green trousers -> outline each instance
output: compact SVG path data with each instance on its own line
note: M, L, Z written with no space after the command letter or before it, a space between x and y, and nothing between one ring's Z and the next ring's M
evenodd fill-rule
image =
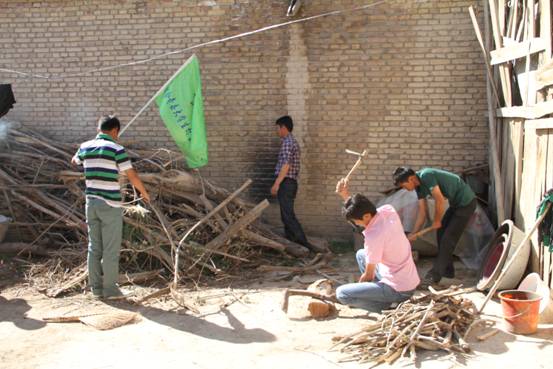
M99 296L106 296L116 295L118 292L117 282L119 273L119 255L122 238L122 229L123 221L121 208L111 207L104 201L98 198L86 197L86 220L88 228L88 248L87 263L89 279L89 284L92 289L93 294Z

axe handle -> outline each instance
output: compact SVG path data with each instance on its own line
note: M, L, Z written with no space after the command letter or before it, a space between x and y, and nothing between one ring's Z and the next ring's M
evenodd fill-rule
M414 234L415 237L420 237L427 233L428 233L435 229L432 227L428 227Z
M363 157L361 156L360 155L358 159L349 172L346 176L345 178L346 182L347 182L352 174L357 168L361 163Z

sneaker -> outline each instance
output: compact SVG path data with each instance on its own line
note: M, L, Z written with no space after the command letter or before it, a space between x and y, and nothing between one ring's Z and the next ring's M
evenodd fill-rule
M92 296L95 299L102 299L103 297L103 291L101 289L97 289L91 288Z
M116 288L108 293L104 293L103 297L108 300L113 300L122 299L126 298L126 294L118 288L116 286Z

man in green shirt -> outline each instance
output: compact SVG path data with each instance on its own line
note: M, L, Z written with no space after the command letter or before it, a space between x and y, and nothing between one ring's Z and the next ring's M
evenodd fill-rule
M394 171L393 177L395 185L410 191L416 190L419 201L417 217L414 228L408 236L409 241L415 241L416 233L421 230L425 222L427 207L426 198L431 195L435 201L435 212L432 227L437 230L438 254L430 271L425 275L425 283L438 283L442 277L454 278L453 253L461 236L476 208L476 196L470 187L457 175L443 170L431 168L424 168L416 172L410 168L400 167ZM445 211L445 199L449 200L449 208Z

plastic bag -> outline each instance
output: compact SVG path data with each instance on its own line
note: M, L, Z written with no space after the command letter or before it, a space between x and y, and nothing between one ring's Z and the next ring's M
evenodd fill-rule
M379 201L376 206L379 207L388 204L393 206L400 218L404 229L407 233L411 232L414 226L416 219L418 207L418 199L415 191L409 191L402 189L389 196Z

